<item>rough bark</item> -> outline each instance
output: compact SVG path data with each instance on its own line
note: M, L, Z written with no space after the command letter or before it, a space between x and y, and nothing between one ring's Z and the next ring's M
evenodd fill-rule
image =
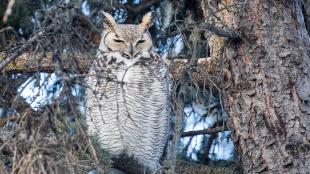
M244 34L245 38L241 41L231 41L224 49L225 55L222 59L225 63L229 76L223 84L226 107L230 115L230 125L233 131L233 138L236 144L241 160L244 173L309 173L310 169L310 39L304 23L301 2L297 0L280 1L258 0L251 0L240 6L235 6L228 15L222 18L226 25L236 28ZM227 5L242 4L244 0L222 0L222 3ZM216 44L222 39L218 39Z

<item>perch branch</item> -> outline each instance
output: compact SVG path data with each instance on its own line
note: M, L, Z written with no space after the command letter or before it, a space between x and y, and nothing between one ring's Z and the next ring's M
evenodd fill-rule
M27 52L22 54L18 56L17 55L12 58L7 58L6 54L0 51L0 61L4 59L5 60L9 59L13 62L6 61L5 63L0 62L0 66L6 64L6 66L2 66L3 70L0 74L31 73L42 72L51 73L55 71L54 63L53 62L52 53L47 53L45 57L39 62L36 57ZM166 60L166 62L169 66L171 72L173 76L176 81L180 80L182 72L186 71L186 66L188 59L177 59L175 60ZM194 79L198 81L198 82L202 84L205 82L204 77L205 71L211 68L211 58L200 58L198 61L197 70L194 74ZM89 55L76 54L74 58L78 65L79 66L77 72L81 74L86 74L90 65L93 62ZM72 70L72 64L73 58L69 56L61 57L61 59L63 66L63 71L66 72Z

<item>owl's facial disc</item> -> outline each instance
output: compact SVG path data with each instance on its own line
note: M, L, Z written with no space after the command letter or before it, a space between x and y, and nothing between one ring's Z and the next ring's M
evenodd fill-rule
M139 25L125 25L119 24L115 29L115 31L111 31L107 33L104 39L104 43L108 49L109 52L118 52L122 54L129 59L137 57L140 53L148 52L151 48L153 44L150 36L147 31L142 31Z
M152 18L151 13L147 13L143 18L142 22L138 25L126 24L117 24L114 20L112 16L108 14L103 12L102 14L104 18L105 24L105 35L103 36L101 44L104 44L104 47L108 49L102 51L109 52L118 52L130 59L138 56L138 55L149 51L153 45L151 38L147 30L152 24Z

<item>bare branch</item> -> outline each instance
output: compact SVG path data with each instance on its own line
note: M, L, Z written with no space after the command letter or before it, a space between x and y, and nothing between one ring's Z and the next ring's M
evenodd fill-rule
M185 132L180 136L183 137L193 136L200 135L209 134L213 134L225 131L229 131L228 130L227 126L217 126L219 127L204 129L205 130L191 131Z
M212 24L206 22L202 22L202 23L198 25L203 29L207 30L214 33L215 34L221 37L225 37L233 39L242 39L242 34L236 30L232 29L224 29L216 26Z
M7 8L3 17L3 23L7 23L9 15L10 16L11 15L13 7L15 3L15 0L9 0L9 2L7 6Z

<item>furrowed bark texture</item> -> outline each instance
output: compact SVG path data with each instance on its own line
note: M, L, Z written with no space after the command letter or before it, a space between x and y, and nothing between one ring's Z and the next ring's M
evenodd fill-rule
M227 66L229 77L225 87L225 103L230 116L230 125L233 130L233 138L236 143L241 160L244 173L310 173L310 38L305 26L300 1L289 0L285 1L255 0L250 0L242 6L238 6L223 18L227 25L239 29L244 35L246 40L230 42L225 49L224 60ZM244 0L221 0L225 5L241 4Z

